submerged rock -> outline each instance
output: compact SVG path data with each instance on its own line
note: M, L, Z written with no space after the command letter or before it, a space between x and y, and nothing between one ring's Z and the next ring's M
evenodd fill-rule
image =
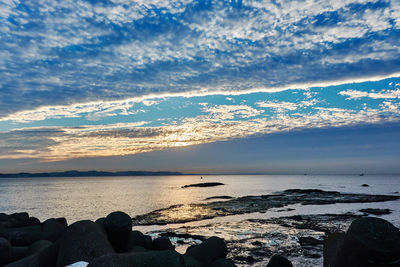
M198 187L210 187L224 185L223 183L217 182L208 182L204 183L200 183L185 185L180 188Z
M367 209L361 209L358 211L369 214L378 215L390 214L391 212L391 210L389 209L370 208L365 208Z

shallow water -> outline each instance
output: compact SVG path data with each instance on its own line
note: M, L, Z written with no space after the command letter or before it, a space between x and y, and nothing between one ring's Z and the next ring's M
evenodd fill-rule
M86 219L94 220L116 210L121 210L132 216L146 213L156 209L164 208L176 204L184 204L204 201L205 198L218 195L229 195L235 197L250 195L260 195L291 188L314 188L344 192L379 194L395 194L396 191L400 191L400 176L369 175L361 176L272 175L215 175L203 176L203 180L198 175L194 176L147 176L125 177L90 177L68 178L20 178L0 179L0 212L10 213L20 211L27 211L31 215L43 220L52 217L66 217L69 223L79 220ZM336 205L332 207L322 206L316 208L322 212L326 211L330 212L348 210L356 211L360 207L387 207L395 211L387 217L398 226L400 225L400 209L397 201L378 203ZM224 186L201 188L180 188L184 185L198 182L223 182ZM293 213L308 213L317 211L315 207L306 206L297 208ZM361 187L365 182L370 187Z

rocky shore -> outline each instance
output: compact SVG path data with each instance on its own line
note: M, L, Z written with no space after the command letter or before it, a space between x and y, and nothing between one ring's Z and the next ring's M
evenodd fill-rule
M380 218L368 216L367 211L363 214L336 214L300 215L266 219L250 219L234 222L222 222L196 226L184 226L173 229L150 231L143 233L135 229L139 221L122 212L117 211L95 221L84 220L68 225L65 218L52 218L42 222L26 213L0 214L0 266L16 267L23 266L39 267L55 266L59 267L108 266L235 266L328 266L332 267L363 266L400 266L400 231L392 224ZM251 196L221 201L193 204L189 211L199 206L202 213L215 207L214 217L245 213L256 210L261 212L271 208L282 208L290 204L300 203L304 205L313 204L368 202L398 200L398 196L369 195L361 194L346 194L330 191L293 189L271 195L259 196ZM145 222L159 223L154 218L165 214L156 211L147 215ZM162 210L169 213L176 208L172 207ZM169 214L167 219L174 220L173 216Z

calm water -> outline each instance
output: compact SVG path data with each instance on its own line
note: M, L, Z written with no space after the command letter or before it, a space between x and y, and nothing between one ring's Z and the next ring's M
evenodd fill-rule
M52 217L66 217L69 223L83 219L90 219L94 220L116 210L124 211L132 216L149 212L153 210L167 207L171 205L198 202L202 201L207 197L219 195L241 196L266 194L290 188L315 188L345 192L380 194L395 194L396 191L400 191L400 176L318 176L274 175L220 175L218 176L206 176L202 179L198 176L114 177L60 178L24 178L0 179L0 212L9 213L24 211L42 220ZM394 210L392 214L384 217L400 227L400 208L399 201L392 202L343 205L326 206L314 207L299 207L295 212L304 214L312 212L321 213L346 210L356 211L361 207L373 207L390 208ZM201 182L221 182L227 185L209 188L193 188L181 189L183 185ZM371 187L360 187L364 183L368 183Z

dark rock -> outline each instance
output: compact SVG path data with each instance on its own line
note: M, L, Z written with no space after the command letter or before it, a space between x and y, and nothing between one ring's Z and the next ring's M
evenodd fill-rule
M9 235L9 239L10 243L14 246L29 246L35 242L39 240L48 240L51 238L50 237L47 233L43 232L29 231L14 231Z
M392 264L400 262L400 231L393 225L387 221L379 218L371 217L366 217L353 221L346 233L342 245L339 250L331 265L333 267L364 266L399 266Z
M186 267L202 267L202 264L200 262L193 258L189 256L185 255L183 255L184 261Z
M27 251L27 256L35 254L46 248L51 246L53 243L47 240L40 240L38 241L37 241L30 246L29 247Z
M12 250L10 242L6 239L2 237L0 237L0 266L2 266L10 262L12 257Z
M55 241L60 237L65 230L67 226L66 223L66 219L65 221L56 219L49 219L45 221L44 221L42 225L42 230L48 234L48 240Z
M186 185L182 186L182 188L197 187L210 187L224 185L223 183L217 182L208 182L204 183L199 183Z
M0 213L0 222L3 222L8 220L9 216L8 215L4 213Z
M10 262L12 262L17 261L27 256L28 251L29 247L12 247L12 258Z
M234 267L236 266L231 260L227 259L217 259L217 260L212 262L209 266L212 267Z
M132 248L136 246L146 247L146 238L144 234L142 232L138 231L134 230L136 231L132 231L131 234L129 247Z
M58 251L58 244L54 244L50 246L45 248L34 254L17 261L11 263L5 266L8 267L52 267L56 266Z
M105 226L105 217L102 217L98 219L94 222L97 223L101 228L103 233L107 236L107 232Z
M116 252L125 252L129 250L129 241L131 237L132 227L132 220L130 216L123 212L118 211L109 214L106 218L104 222L105 228L107 232L108 238L110 242L114 248Z
M41 223L39 219L35 217L29 217L28 221L28 225L34 226L35 225L40 225Z
M267 267L293 267L292 263L289 260L282 256L277 254L276 254L274 255L273 255L267 265Z
M204 200L208 200L221 199L231 199L234 197L228 196L215 196L211 197L208 197Z
M358 211L363 212L368 214L379 215L390 214L391 212L391 210L389 209L370 208L365 208L367 209L361 209Z
M255 246L260 246L258 247L263 246L263 243L259 241L255 241L251 243L251 244Z
M323 251L323 266L329 266L329 263L333 260L342 244L345 235L346 234L338 232L337 232L329 234L324 240Z
M153 249L153 246L152 237L148 235L144 235L145 241L145 245L143 246L147 249Z
M139 253L108 254L91 261L88 267L129 267L133 266L138 267L157 267L162 266L181 267L185 266L183 256L176 252L171 250L167 251L151 251Z
M214 261L220 258L225 258L227 254L227 247L224 240L218 237L213 236L206 240L202 243L187 250L185 254L192 257L200 262L205 265L209 264Z
M311 246L323 244L324 242L323 240L319 240L315 238L308 236L304 237L299 237L299 243L303 246L311 245Z
M129 249L130 254L131 253L135 253L133 252L137 253L141 252L145 252L147 251L144 247L140 246L135 246Z
M367 184L362 184L362 187L369 187L369 185Z
M79 221L69 225L59 241L60 246L57 263L57 267L63 267L79 261L84 261L89 262L96 258L109 253L114 253L114 250L106 237L103 233L99 225L91 221L85 220L87 221Z
M22 212L18 213L14 213L8 216L11 218L12 218L16 219L19 222L23 223L27 223L29 220L29 214L26 212Z
M174 247L170 241L168 237L162 236L163 237L159 237L153 240L153 249L156 250L173 250L174 248Z

